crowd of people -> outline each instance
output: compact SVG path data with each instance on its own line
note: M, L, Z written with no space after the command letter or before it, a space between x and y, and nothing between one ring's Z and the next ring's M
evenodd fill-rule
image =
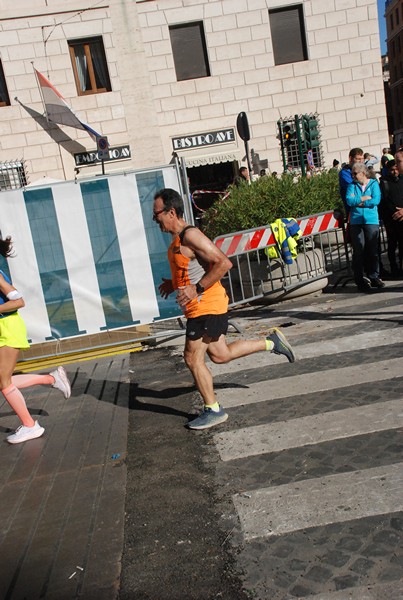
M381 158L365 152L359 147L350 150L348 163L343 164L339 172L339 183L340 195L344 205L346 221L346 235L353 248L352 265L355 282L359 291L367 293L385 286L381 277L390 277L394 278L402 276L403 246L403 147L392 156L390 148L384 148ZM389 269L383 266L381 258L379 233L380 221L384 224L387 236ZM374 167L379 164L380 170Z

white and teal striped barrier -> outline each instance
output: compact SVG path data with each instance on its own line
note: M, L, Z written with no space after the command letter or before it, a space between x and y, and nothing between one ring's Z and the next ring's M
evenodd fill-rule
M0 229L3 237L11 236L14 244L15 256L7 261L2 259L0 268L9 273L14 284L23 294L27 306L21 312L27 325L29 340L33 343L98 333L108 330L143 324L180 315L174 298L167 300L161 299L157 289L162 277L169 277L169 267L166 257L166 249L170 242L170 236L163 234L152 220L153 197L158 188L169 187L180 191L178 173L175 166L168 165L159 169L98 177L75 182L64 182L0 193Z

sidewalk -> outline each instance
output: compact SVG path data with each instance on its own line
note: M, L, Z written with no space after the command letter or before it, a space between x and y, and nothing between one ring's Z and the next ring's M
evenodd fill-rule
M66 401L56 389L42 386L25 389L24 393L29 409L46 430L43 437L20 445L11 446L5 441L7 434L18 426L18 420L5 401L1 406L0 432L2 441L2 455L0 469L0 522L1 526L0 549L0 597L4 600L40 599L69 600L79 597L87 599L112 600L118 596L124 529L124 515L126 484L126 465L129 389L129 355L119 355L91 361L68 365L67 370L72 382L72 397Z

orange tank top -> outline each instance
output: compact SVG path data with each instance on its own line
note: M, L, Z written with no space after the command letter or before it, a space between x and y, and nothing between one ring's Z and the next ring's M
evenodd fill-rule
M181 244L179 234L173 240L168 249L168 259L170 264L173 286L175 290L182 286L196 284L209 270L209 266L204 264L200 258L188 258L181 253ZM228 297L225 289L220 282L216 282L199 296L191 301L186 305L184 314L187 318L191 318L209 314L225 314L228 309Z

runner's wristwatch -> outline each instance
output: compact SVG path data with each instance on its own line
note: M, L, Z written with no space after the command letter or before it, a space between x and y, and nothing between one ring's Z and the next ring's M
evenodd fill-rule
M199 283L201 282L197 282L196 285L196 291L198 295L202 294L205 290L205 288Z

